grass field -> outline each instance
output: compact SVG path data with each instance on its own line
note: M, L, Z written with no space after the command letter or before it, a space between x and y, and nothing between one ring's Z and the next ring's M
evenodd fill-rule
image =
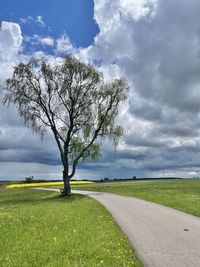
M91 185L81 185L73 186L73 189L88 190L114 193L122 195L134 196L135 197L140 198L158 203L178 209L192 214L200 217L200 180L186 179L188 180L162 180L138 181L122 182L102 183L98 183Z
M109 267L115 267L142 266L129 243L127 239L123 234L108 212L96 201L84 196L76 195L66 198L62 198L55 192L51 192L39 191L31 189L10 189L4 190L0 189L0 233L1 237L0 244L0 267L38 267L42 266L49 267L83 267L81 266L94 267L100 266Z

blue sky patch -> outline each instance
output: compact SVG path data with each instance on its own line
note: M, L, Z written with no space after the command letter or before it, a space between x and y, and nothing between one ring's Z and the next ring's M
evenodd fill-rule
M31 36L35 34L42 36L50 36L54 38L59 38L64 32L68 35L72 42L76 47L86 47L93 43L94 37L98 32L98 27L93 18L93 0L59 0L55 1L51 0L30 0L32 1L22 0L18 1L12 0L8 0L1 3L0 20L3 21L10 21L19 23L22 29L23 35Z

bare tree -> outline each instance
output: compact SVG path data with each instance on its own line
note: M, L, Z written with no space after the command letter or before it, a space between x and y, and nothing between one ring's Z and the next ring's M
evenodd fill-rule
M89 65L83 63L72 57L66 57L61 64L53 66L44 60L36 61L32 60L26 64L22 63L15 67L12 77L6 81L4 100L4 104L15 103L19 116L23 118L24 122L35 131L43 135L46 129L50 128L53 134L58 147L63 168L63 176L64 186L63 195L71 195L70 180L74 175L79 161L88 159L91 160L98 160L99 158L101 140L108 137L117 145L118 140L124 130L119 126L115 125L116 118L120 102L126 99L128 88L126 81L123 79L117 79L110 83L105 82L102 74Z

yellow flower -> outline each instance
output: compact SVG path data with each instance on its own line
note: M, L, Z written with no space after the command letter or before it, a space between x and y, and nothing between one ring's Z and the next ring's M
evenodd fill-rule
M33 187L52 186L63 186L63 182L61 181L59 182L48 182L36 183L38 182L34 183L27 183L13 184L9 185L6 187L7 189L16 188ZM70 181L70 184L73 185L77 185L92 184L96 182L88 181Z

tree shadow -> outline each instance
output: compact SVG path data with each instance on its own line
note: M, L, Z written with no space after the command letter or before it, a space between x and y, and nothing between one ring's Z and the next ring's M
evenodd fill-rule
M88 197L86 196L77 194L73 194L69 196L64 196L59 193L60 192L44 191L39 191L33 192L31 189L31 193L28 189L26 192L19 192L22 190L18 189L18 192L13 193L12 191L11 194L6 196L0 200L0 206L3 205L28 205L43 204L51 202L64 203L70 203L78 201L82 201L84 199ZM8 192L8 190L2 190L3 194L3 191Z

